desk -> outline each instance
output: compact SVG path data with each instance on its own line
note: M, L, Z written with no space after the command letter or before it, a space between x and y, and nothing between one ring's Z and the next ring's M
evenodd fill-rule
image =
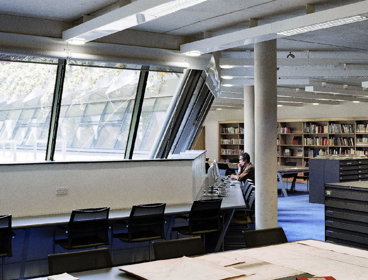
M70 213L66 213L58 215L51 215L28 217L12 217L12 226L14 229L21 228L34 227L47 226L51 226L68 223L70 218ZM228 195L222 198L222 202L221 209L226 210L236 208L245 208L245 203L241 192L240 185L236 184L235 186L231 186L228 190ZM165 209L165 215L171 215L188 213L190 211L192 203L188 204L184 204L172 205L168 204ZM128 218L130 213L131 209L116 209L110 210L109 217L110 220L114 220Z
M279 188L281 189L284 196L287 196L287 183L285 182L283 182L282 176L288 174L296 174L300 172L309 172L309 168L307 167L303 167L285 166L278 166L278 169L277 174L279 182L278 183Z
M235 257L244 261L246 263L232 266L247 275L246 277L239 277L234 279L245 280L259 280L282 279L288 277L307 273L318 276L332 276L339 280L366 280L368 273L368 251L333 244L314 240L306 240L258 248L222 252L217 254L223 257ZM77 277L81 280L113 280L136 279L127 275L119 270L118 267L106 269L94 270L78 273L71 274ZM212 254L201 256L202 259L210 258ZM43 277L36 280L46 280L48 277Z
M27 259L30 249L32 237L33 237L32 233L35 229L39 229L43 227L54 227L68 223L70 218L70 212L58 215L50 215L31 217L13 217L12 224L13 229L25 232L17 236L24 236L22 239L21 254L20 276L23 277L26 273L26 263L30 258ZM215 249L217 251L221 249L222 243L232 216L236 208L244 208L245 204L239 184L231 187L228 190L228 195L223 198L221 209L227 214L223 229L216 240ZM165 212L165 216L174 216L178 214L188 214L191 208L191 203L187 204L173 205L167 205ZM111 210L108 218L112 221L128 218L130 214L131 209L119 209L115 210ZM45 254L44 258L46 259L48 253L52 253L51 249ZM50 236L49 244L52 246L52 236ZM47 245L41 244L45 247ZM40 259L39 255L38 259Z

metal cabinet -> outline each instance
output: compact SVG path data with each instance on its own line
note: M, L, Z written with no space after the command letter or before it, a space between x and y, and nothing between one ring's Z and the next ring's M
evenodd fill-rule
M325 191L324 187L326 183L332 183L352 181L363 180L368 180L368 159L311 159L309 165L310 172L309 173L310 180L309 191L309 201L312 203L324 203L325 197Z
M360 248L368 249L368 181L352 182L329 184L325 184L325 240L329 242Z

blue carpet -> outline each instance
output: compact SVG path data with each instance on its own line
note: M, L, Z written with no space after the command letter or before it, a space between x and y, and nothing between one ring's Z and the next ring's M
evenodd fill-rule
M279 196L278 201L278 212L279 226L283 227L289 242L290 241L294 241L308 239L325 240L324 231L324 205L322 204L309 203L309 196L306 190L306 184L296 184L296 192L291 194L287 197Z

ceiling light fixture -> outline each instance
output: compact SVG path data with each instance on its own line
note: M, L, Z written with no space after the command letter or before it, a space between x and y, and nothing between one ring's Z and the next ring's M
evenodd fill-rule
M358 100L354 100L353 103L360 103L360 101Z
M69 40L66 41L70 44L73 45L83 45L87 42L84 39L80 38L73 38Z
M139 25L159 18L198 4L209 0L139 0L141 1L136 1L106 13L67 30L63 31L63 40L70 42L70 40L75 39L83 40L87 42Z
M220 65L220 68L225 69L231 69L235 67L234 65Z
M291 50L288 55L287 54L286 58L290 58L294 59L296 57L294 56L296 55L292 54Z
M323 29L344 25L357 22L363 21L368 19L367 17L358 15L356 16L348 17L329 21L317 24L313 24L308 26L292 29L276 33L279 35L287 36L291 36L295 35Z
M234 79L234 76L228 76L224 75L226 76L221 76L222 79L226 80L230 80Z
M233 87L233 85L231 84L224 84L221 86L226 87Z
M316 105L315 106L320 104L318 103L312 103L312 105Z
M197 51L193 50L195 51L190 51L183 54L185 55L193 57L197 57L201 55L201 52L199 51Z

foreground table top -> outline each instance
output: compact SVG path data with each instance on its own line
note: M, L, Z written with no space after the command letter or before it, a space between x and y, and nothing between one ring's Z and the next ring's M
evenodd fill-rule
M237 250L205 255L199 258L210 260L216 255L222 258L228 258L241 259L245 263L231 266L247 275L235 279L258 280L283 279L291 279L287 277L308 273L317 276L332 276L339 280L366 280L368 273L368 251L348 247L314 240L306 240L258 248ZM118 267L106 269L94 270L78 273L72 273L73 276L77 277L81 280L94 280L101 279L108 280L131 279L137 279L120 271ZM46 280L48 277L44 277L37 280Z

